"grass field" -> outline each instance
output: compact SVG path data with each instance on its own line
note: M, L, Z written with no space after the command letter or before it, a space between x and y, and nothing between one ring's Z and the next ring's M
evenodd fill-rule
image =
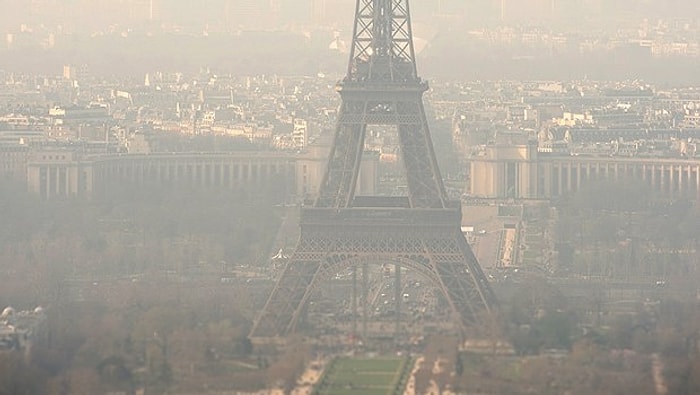
M535 261L540 257L541 253L537 251L533 251L527 250L523 252L523 258L524 260L528 260Z
M329 367L315 394L324 395L385 395L395 393L397 388L402 382L402 376L405 372L409 360L405 358L401 359L395 358L358 359L352 358L339 358Z

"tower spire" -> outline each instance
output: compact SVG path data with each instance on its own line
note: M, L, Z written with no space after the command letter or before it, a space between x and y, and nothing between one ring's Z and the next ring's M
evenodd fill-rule
M358 0L356 7L356 13L353 31L353 37L347 78L351 81L405 82L417 79L415 52L412 37L412 27L410 15L409 0Z

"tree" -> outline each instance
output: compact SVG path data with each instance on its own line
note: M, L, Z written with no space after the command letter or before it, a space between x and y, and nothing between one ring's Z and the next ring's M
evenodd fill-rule
M114 389L126 391L127 393L132 394L135 389L134 377L131 370L127 365L127 361L123 357L114 355L104 359L98 364L97 369L101 379L102 383Z
M234 356L243 357L250 356L253 351L253 345L250 339L246 336L238 336L234 341L233 348L233 352Z
M574 338L574 331L576 327L576 320L573 314L564 312L555 311L546 313L543 317L536 321L533 327L533 332L536 337L540 339L540 348L566 349L570 349Z
M0 395L30 395L43 393L45 390L47 377L44 373L29 365L25 362L22 354L14 352L0 352Z
M282 388L285 394L289 394L296 385L298 379L304 371L310 358L311 349L309 345L304 342L303 338L298 336L294 336L287 340L284 353L272 363L266 371L266 375L268 388L278 386Z

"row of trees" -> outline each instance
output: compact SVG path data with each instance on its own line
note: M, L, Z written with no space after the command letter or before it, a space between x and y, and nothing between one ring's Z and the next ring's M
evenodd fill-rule
M696 266L700 248L700 208L688 200L660 201L645 183L629 180L619 182L601 181L590 183L574 194L563 198L557 206L558 218L554 241L558 248L560 269L578 274L613 277L651 277L679 275L685 276L698 270Z
M208 270L220 270L222 262L233 264L255 264L266 258L275 235L282 213L272 206L276 197L240 191L159 189L126 185L121 198L98 202L57 201L42 202L25 192L21 186L2 183L0 187L0 206L3 212L3 219L0 223L0 259L6 272L0 293L0 300L14 305L37 304L56 298L61 281L68 277L75 277L136 274L169 270L183 270L189 267L205 265ZM39 295L12 295L20 286L39 291Z
M533 282L525 285L503 304L504 312L496 326L484 329L494 332L494 340L508 338L516 351L516 356L504 356L497 353L482 353L459 352L459 339L447 336L434 336L428 339L423 355L423 361L414 374L416 390L425 392L433 385L441 392L450 388L459 392L530 394L534 393L621 394L656 394L657 385L664 385L672 394L687 394L700 392L700 309L695 301L680 301L666 300L653 305L639 303L637 313L608 318L607 326L582 326L581 314L566 302L566 298L543 282ZM659 368L662 375L655 377L651 372Z
M35 346L30 361L11 354L1 356L0 393L92 394L108 391L134 392L136 388L148 387L149 393L164 393L186 385L201 390L210 382L229 382L233 360L240 359L251 389L271 381L257 367L277 364L259 363L247 335L256 307L247 291L220 282L221 271L232 266L265 263L283 213L273 205L280 196L252 188L227 191L210 189L156 188L126 184L114 194L98 201L41 201L26 192L23 186L4 182L0 186L0 206L3 216L0 226L0 306L11 305L19 309L44 306L48 313L48 340ZM180 283L164 275L173 272L180 274L203 274L202 280Z

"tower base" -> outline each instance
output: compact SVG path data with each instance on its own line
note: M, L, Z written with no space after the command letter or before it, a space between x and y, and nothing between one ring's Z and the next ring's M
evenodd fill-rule
M278 337L293 333L312 295L319 285L328 281L336 274L350 267L366 264L393 264L416 272L443 295L460 327L464 329L479 322L495 305L495 297L471 249L461 231L461 207L457 201L452 207L433 209L408 208L407 198L361 198L357 197L354 207L341 209L323 208L303 208L301 218L301 234L299 242L251 332L252 337Z

